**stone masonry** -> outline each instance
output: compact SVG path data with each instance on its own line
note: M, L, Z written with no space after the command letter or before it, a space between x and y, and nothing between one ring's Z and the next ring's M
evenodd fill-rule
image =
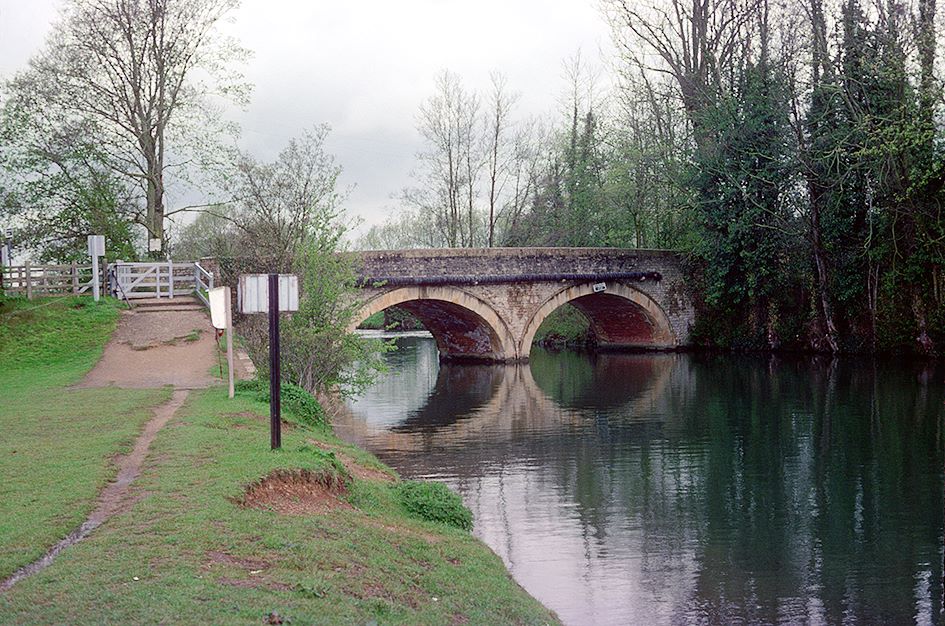
M671 251L598 248L494 248L490 249L437 249L369 252L359 253L361 282L359 297L362 306L353 327L369 316L392 306L402 307L417 316L434 335L443 358L507 361L527 360L534 333L548 314L567 302L586 314L601 346L671 350L687 345L694 314L687 288L680 254Z

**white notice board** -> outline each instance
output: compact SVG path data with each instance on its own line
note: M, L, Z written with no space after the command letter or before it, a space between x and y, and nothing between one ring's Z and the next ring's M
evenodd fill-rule
M245 314L260 313L268 313L269 307L268 289L269 279L269 274L246 274L240 276L238 286L238 299L240 312ZM279 311L298 311L298 276L289 274L279 274Z

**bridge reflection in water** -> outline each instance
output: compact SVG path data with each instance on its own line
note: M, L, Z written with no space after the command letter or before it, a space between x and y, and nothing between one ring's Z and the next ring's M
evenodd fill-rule
M896 365L662 354L554 354L535 350L530 365L440 366L432 339L402 339L390 375L352 405L352 413L338 422L339 433L368 447L405 475L443 479L459 491L475 514L476 533L502 557L518 581L569 623L609 623L940 622L942 605L943 405L942 372Z

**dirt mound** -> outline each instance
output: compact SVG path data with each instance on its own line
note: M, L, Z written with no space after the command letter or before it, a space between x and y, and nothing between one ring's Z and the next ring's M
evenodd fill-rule
M236 503L243 507L273 511L288 515L301 515L320 514L339 509L352 509L351 505L340 498L346 491L346 484L342 478L328 473L317 473L306 470L275 470L265 477L249 486L242 497Z

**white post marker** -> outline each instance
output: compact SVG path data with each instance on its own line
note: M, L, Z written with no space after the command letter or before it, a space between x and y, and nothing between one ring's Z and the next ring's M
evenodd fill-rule
M93 298L96 302L100 300L99 269L99 258L105 255L105 239L103 235L88 235L88 249L92 264L92 284Z
M234 364L232 330L232 316L230 287L224 286L208 290L212 326L226 331L226 341L228 372L228 388L229 398L233 398L235 394L234 383Z

